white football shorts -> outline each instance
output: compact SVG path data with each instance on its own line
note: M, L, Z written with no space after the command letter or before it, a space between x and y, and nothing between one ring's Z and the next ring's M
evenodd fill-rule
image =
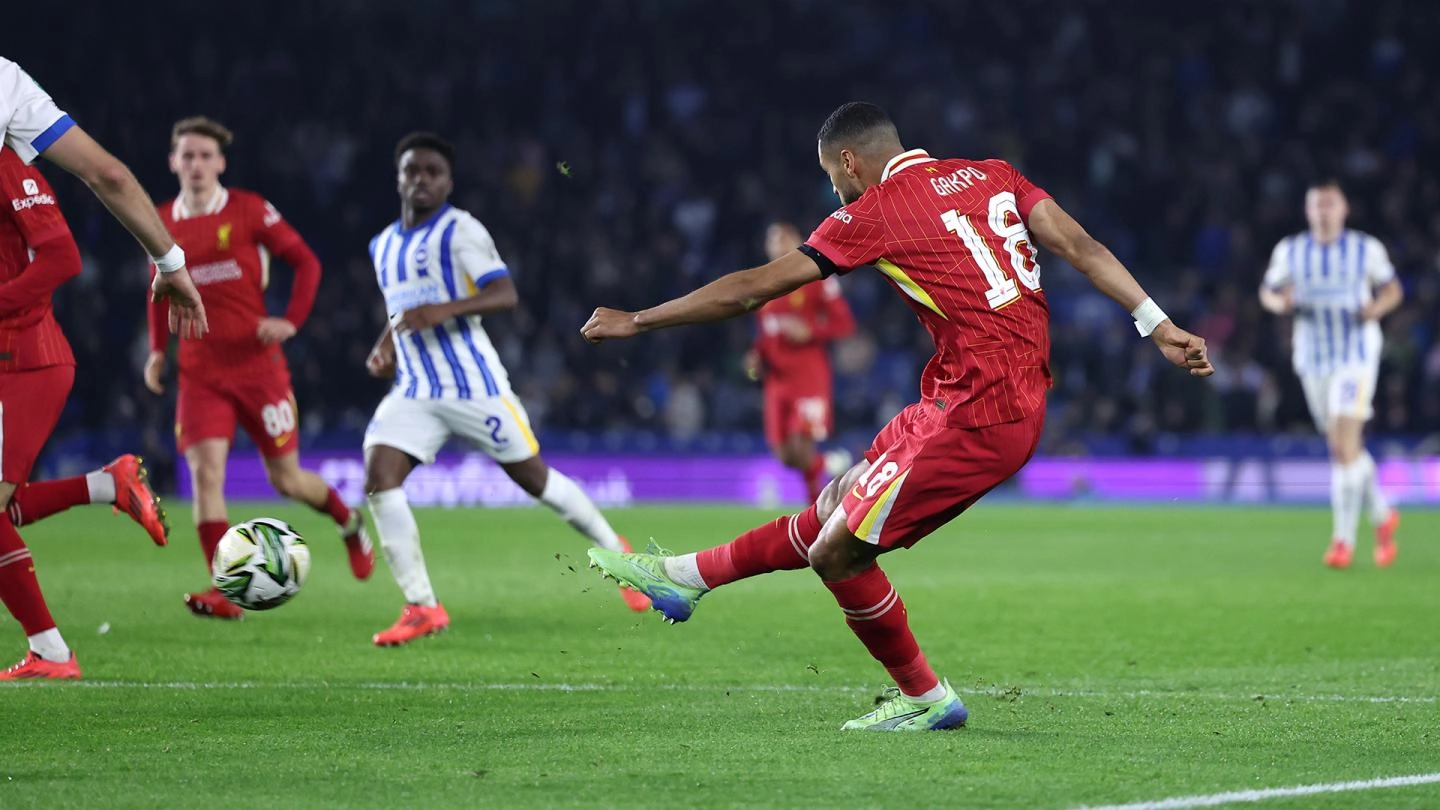
M1347 416L1365 422L1374 417L1373 402L1378 381L1379 369L1378 363L1364 366L1346 366L1325 374L1301 374L1300 378L1308 406L1315 423L1321 433L1326 433L1331 419Z
M438 452L450 437L455 436L468 440L498 463L507 464L524 461L539 454L539 446L523 405L510 394L472 399L426 399L408 398L393 389L378 406L366 431L363 445L367 449L381 445L393 447L427 464L433 463Z

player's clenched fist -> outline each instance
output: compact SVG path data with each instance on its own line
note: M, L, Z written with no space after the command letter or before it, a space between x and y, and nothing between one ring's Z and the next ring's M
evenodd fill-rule
M639 333L639 329L635 322L633 313L601 307L596 309L581 330L583 336L589 343L598 343L607 339L618 339L631 337Z
M1204 339L1180 328L1169 321L1165 321L1150 335L1166 359L1178 367L1188 369L1192 376L1206 377L1214 374L1214 368L1209 360Z

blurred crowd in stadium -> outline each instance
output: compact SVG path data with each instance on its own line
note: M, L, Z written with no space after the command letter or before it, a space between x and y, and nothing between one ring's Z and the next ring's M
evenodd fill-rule
M1335 175L1351 196L1353 225L1385 241L1407 288L1407 303L1385 323L1386 355L1375 425L1382 432L1424 434L1440 423L1440 71L1432 44L1440 40L1440 14L1407 14L1394 2L1279 2L1191 4L1008 2L843 3L791 0L731 4L673 0L608 0L562 16L539 1L271 3L287 24L275 27L260 7L84 2L68 8L65 55L23 41L6 45L83 124L133 166L157 200L176 193L165 163L170 123L191 113L215 116L237 132L226 183L263 192L298 228L324 261L325 277L313 316L289 348L306 433L361 430L385 386L366 377L363 360L383 320L365 245L397 212L391 149L407 130L433 129L458 143L456 200L493 231L521 289L522 311L491 321L491 333L541 430L645 428L682 437L704 431L758 431L760 394L740 370L752 323L669 332L599 349L582 343L577 330L594 306L641 307L761 259L763 227L773 217L794 219L805 231L837 205L815 158L814 132L828 110L849 99L875 100L895 115L907 144L944 155L1003 156L1023 168L1124 259L1171 313L1210 341L1219 372L1204 397L1136 336L1129 319L1057 261L1041 261L1055 323L1049 451L1077 450L1090 435L1118 436L1143 451L1157 433L1311 429L1288 360L1289 325L1261 314L1254 293L1276 239L1303 228L1301 201L1307 181ZM81 364L66 430L146 429L155 451L168 447L170 412L141 387L146 272L131 242L68 177L50 169L87 260L86 274L59 294L58 308ZM839 427L872 428L912 398L929 339L874 272L844 279L862 333L837 347ZM289 277L281 272L271 290L282 301Z

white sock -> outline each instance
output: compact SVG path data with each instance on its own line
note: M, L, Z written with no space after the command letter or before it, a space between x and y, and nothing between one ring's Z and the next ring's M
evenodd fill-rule
M68 661L72 653L56 627L30 636L28 638L30 649L40 657L50 662L61 663Z
M398 488L375 493L367 498L383 552L395 579L409 603L432 607L437 604L420 545L419 529L404 490Z
M619 537L586 493L573 480L553 468L548 471L547 481L540 497L541 502L550 508L571 526L583 534L599 547L614 551L622 551L623 547Z
M1331 494L1333 521L1333 530L1332 537L1353 548L1355 544L1361 510L1365 494L1365 472L1362 462L1358 460L1347 464L1332 463Z
M1369 510L1371 522L1377 525L1383 523L1389 516L1391 509L1391 504L1379 486L1377 465L1370 453L1366 452L1361 455L1359 462L1363 468L1365 482L1363 490Z
M107 504L114 503L118 497L114 478L110 473L103 470L96 470L86 474L86 480L91 503Z
M664 573L675 583L683 586L707 590L711 590L699 573L696 552L664 558L662 565Z
M921 695L915 696L906 695L913 701L921 703L934 703L939 701L945 697L946 693L945 685L942 681Z

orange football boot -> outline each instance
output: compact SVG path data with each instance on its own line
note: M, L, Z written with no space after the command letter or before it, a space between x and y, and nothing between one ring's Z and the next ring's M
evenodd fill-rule
M115 482L116 498L112 508L115 514L124 513L128 515L147 532L157 546L166 546L169 529L159 498L148 485L148 470L144 467L142 459L132 454L125 454L102 467L102 471L109 473Z
M1353 554L1353 548L1339 539L1334 539L1323 559L1325 565L1337 569L1344 569L1350 566Z
M388 629L373 636L373 644L383 647L401 646L419 638L440 633L448 627L450 620L443 606L439 604L432 607L415 604L406 604L398 621Z
M1398 551L1395 539L1395 534L1400 522L1400 515L1398 510L1392 508L1383 522L1375 528L1375 540L1374 559L1377 566L1382 567L1389 567L1394 561Z
M652 602L648 597L636 590L626 585L622 584L619 589L621 596L630 610L637 612L643 612L650 608ZM622 553L632 553L632 547L624 536L619 536Z
M375 564L374 547L367 530L362 510L352 508L350 521L340 530L346 549L352 574L357 580L366 581L373 572Z
M0 673L0 681L21 680L81 680L81 673L73 650L67 662L52 662L41 657L31 650L24 659Z
M205 591L186 594L184 598L186 605L195 616L231 620L240 620L244 618L244 610L230 601L215 587Z

